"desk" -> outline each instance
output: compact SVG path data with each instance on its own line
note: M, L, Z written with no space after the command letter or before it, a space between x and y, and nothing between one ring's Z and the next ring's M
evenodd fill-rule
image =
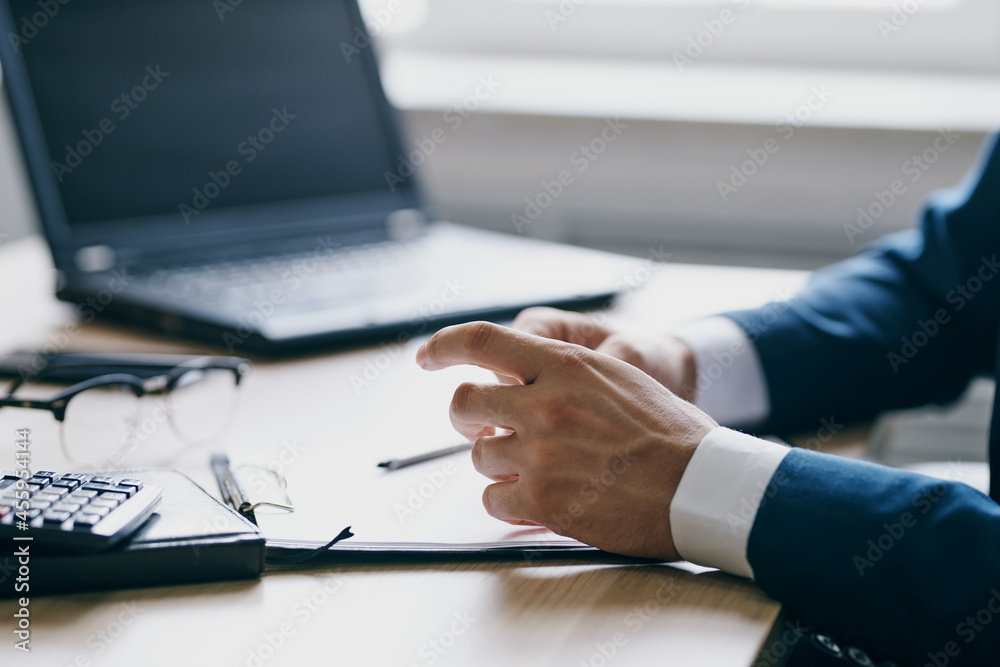
M629 566L508 563L343 567L267 573L262 580L36 598L31 601L33 651L29 657L12 649L12 601L0 602L0 660L5 665L241 665L247 667L297 664L388 665L617 665L749 666L761 648L781 609L750 582L684 565ZM258 362L242 391L240 413L224 445L233 456L268 461L293 441L302 449L365 446L377 457L422 449L455 439L446 415L453 388L479 371L459 368L429 375L411 363L419 341L414 341L391 354L371 382L359 392L350 379L387 350L376 347L279 362ZM72 307L54 301L51 264L41 239L31 238L0 245L0 352L56 345L89 350L198 351L189 344L95 324L74 331L64 328L72 319ZM631 277L645 286L627 297L612 318L623 327L657 331L675 322L724 309L754 305L790 295L805 279L801 272L724 268L672 264ZM33 427L35 469L68 470L53 442L58 435L53 423ZM206 449L184 452L170 463L215 492ZM14 431L24 413L0 415L0 443L10 441L9 454L0 454L0 467L12 467ZM307 465L307 456L289 465Z

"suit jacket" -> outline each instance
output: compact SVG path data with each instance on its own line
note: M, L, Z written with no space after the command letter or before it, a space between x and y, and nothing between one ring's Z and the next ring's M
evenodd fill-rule
M892 658L917 667L964 664L1000 665L1000 506L971 487L875 465L796 449L786 457L770 482L750 535L747 556L761 587L812 625L869 650L875 657ZM959 187L935 194L927 203L918 229L888 236L853 258L817 272L805 290L789 302L729 314L753 340L762 362L773 409L761 431L816 431L821 425L867 419L884 410L956 400L975 375L994 371L1000 327L1000 151L996 137L987 146L980 164ZM998 480L1000 461L993 461L992 477Z

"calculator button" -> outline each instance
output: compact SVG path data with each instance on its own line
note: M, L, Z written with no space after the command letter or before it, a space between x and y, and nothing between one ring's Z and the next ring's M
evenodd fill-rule
M71 474L67 473L60 476L59 477L60 480L74 480L82 483L90 479L86 476L81 474Z
M118 482L118 486L126 486L134 488L137 491L141 489L143 485L142 481L131 479L123 479Z
M52 506L51 510L55 511L73 513L79 511L82 506L80 504L74 503L67 501L63 501Z
M88 531L96 524L101 521L102 517L91 514L86 514L74 517L74 522L73 529L75 530Z
M46 492L36 494L36 495L32 497L32 500L52 503L59 502L62 496L57 494Z
M27 481L31 484L35 484L41 487L44 487L48 485L52 482L51 478L43 476L34 475Z
M98 492L109 491L113 491L118 489L114 484L110 484L101 482L89 482L82 487L83 489Z
M49 525L60 525L66 521L71 517L71 513L64 511L47 510L42 515L44 524Z
M58 479L53 482L52 486L70 489L74 489L80 486L81 482L77 480L69 479Z
M38 484L30 483L28 483L27 486L29 492L33 494L36 493L41 490L42 486Z
M58 477L56 473L49 471L38 471L33 475L36 477L44 477L53 478Z
M113 500L118 502L122 502L128 499L128 495L122 493L106 492L100 495L100 499L109 500Z
M114 500L103 498L99 498L92 501L88 506L88 508L102 507L110 509L116 508L119 504L118 500Z
M119 493L123 493L130 497L135 494L139 490L134 487L128 486L120 485L114 487L112 491Z
M100 506L96 506L96 508L93 504L87 506L82 510L82 514L89 515L95 515L101 517L105 516L111 512L111 508L107 507Z
M35 519L40 516L43 510L37 508L33 508L28 511L28 515L29 521Z
M94 483L111 484L115 484L115 479L111 477L105 476L94 476L90 478L90 482Z
M75 491L70 494L69 499L78 499L84 502L98 496L98 492L84 488L85 489L79 489Z
M61 486L51 485L43 490L40 495L47 494L52 495L56 498L60 498L70 493L71 489Z
M39 509L44 510L50 508L53 504L52 502L43 500L39 500L36 498L32 498L30 501L29 507L33 509Z

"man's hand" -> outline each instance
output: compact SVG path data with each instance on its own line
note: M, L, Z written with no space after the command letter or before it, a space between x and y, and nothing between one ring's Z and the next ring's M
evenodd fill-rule
M675 394L688 401L693 401L697 379L694 356L689 347L681 340L671 337L645 338L618 333L600 323L595 316L543 307L525 309L516 318L511 327L525 332L585 347L623 360L645 372ZM501 381L510 382L509 378L500 377Z
M711 418L632 365L582 346L532 335L484 322L448 327L435 334L417 353L417 362L428 371L464 364L476 365L515 380L516 384L463 384L456 390L451 406L451 421L459 432L476 443L471 453L476 469L496 482L485 489L483 501L488 514L513 524L534 523L611 552L644 557L679 559L670 531L669 507L682 475L698 443L717 425ZM496 427L512 431L497 436Z

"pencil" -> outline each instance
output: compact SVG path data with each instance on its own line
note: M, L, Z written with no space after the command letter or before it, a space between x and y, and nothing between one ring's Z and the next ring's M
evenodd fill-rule
M411 457L398 459L392 459L380 462L376 466L389 470L393 470L444 457L452 454L470 450L473 446L472 442L463 444L429 452Z

